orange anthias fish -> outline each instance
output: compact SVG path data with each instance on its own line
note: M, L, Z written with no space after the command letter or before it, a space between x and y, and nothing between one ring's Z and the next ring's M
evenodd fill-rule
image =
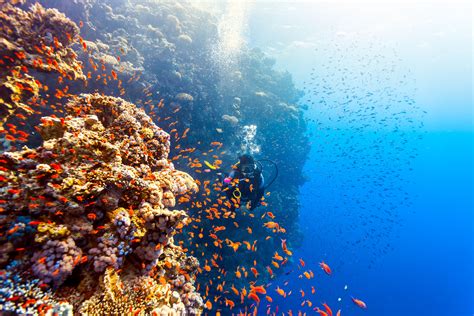
M228 305L231 310L235 305L235 303L233 301L226 298L225 299L225 303L227 307Z
M240 271L238 269L235 273L235 274L237 278L241 278L241 276L242 276Z
M251 292L248 294L248 298L254 300L257 304L260 303L260 299L256 293L255 292Z
M320 316L328 316L328 314L324 311L320 309L317 307L314 309L317 313L319 313Z
M277 253L279 252L275 252L274 257L273 255L273 259L280 261L283 261L284 258Z
M333 313L330 307L325 303L323 303L323 305L326 311L329 316L333 316Z
M268 266L266 267L268 272L271 278L272 276L273 278L273 270Z
M287 248L286 239L281 239L281 248L285 251L289 250Z
M281 296L286 297L286 294L284 290L278 287L277 286L276 292Z
M332 272L330 267L323 261L319 264L320 266L323 270L324 270L326 274L330 275Z
M251 292L259 293L261 294L265 294L267 293L265 288L262 286L252 286L251 284Z
M239 294L239 293L238 289L235 288L233 284L232 285L231 289L234 294L238 296Z
M255 268L253 267L250 268L255 277L257 278L259 274Z
M352 296L352 301L359 307L363 309L366 309L367 307L366 303L359 299L353 298Z
M270 221L270 222L263 223L265 224L263 226L267 228L273 229L275 228L279 228L279 224L275 222Z

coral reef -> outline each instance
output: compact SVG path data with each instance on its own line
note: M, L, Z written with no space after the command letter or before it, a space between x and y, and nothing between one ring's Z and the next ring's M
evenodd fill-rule
M45 290L43 284L38 280L25 280L17 274L12 273L11 270L15 271L18 261L13 261L2 273L0 277L0 310L3 315L8 315L8 312L23 315L68 315L72 314L73 306L66 302L60 302L51 297L53 293L49 290Z
M121 99L94 94L75 97L65 106L69 115L64 118L44 117L38 129L44 140L43 145L38 148L0 154L0 176L2 180L0 189L1 213L1 246L10 260L21 256L21 261L13 271L26 271L41 282L51 286L60 300L65 300L82 313L93 315L125 314L131 312L166 314L169 308L176 314L199 315L203 304L193 285L198 263L196 259L187 256L182 248L174 245L173 235L187 223L186 212L170 209L176 205L176 197L198 189L190 175L174 169L168 157L170 143L168 134L154 124L144 111ZM26 302L22 298L15 302L20 305ZM2 285L9 279L4 277Z
M85 78L82 72L81 64L77 59L77 55L70 47L78 37L79 29L74 22L68 19L61 13L55 9L45 9L39 4L33 5L29 11L24 11L7 3L0 3L0 22L2 26L0 30L0 66L0 129L12 115L17 114L21 115L34 113L34 110L26 102L33 97L38 97L40 89L44 88L35 77L27 73L48 72L56 72L61 76L72 80Z

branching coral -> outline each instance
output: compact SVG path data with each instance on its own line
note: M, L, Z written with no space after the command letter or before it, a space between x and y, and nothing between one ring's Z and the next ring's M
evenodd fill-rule
M44 140L41 147L14 152L6 152L0 155L0 203L3 211L1 216L1 247L12 249L22 248L19 271L26 271L58 291L59 295L83 313L94 315L124 314L133 311L141 310L145 313L155 312L159 314L168 307L177 313L200 314L203 304L193 285L198 263L196 259L187 257L184 251L173 243L173 235L187 223L187 214L182 211L167 209L176 205L176 197L198 189L190 175L176 170L168 159L169 147L169 135L155 125L143 111L121 99L94 94L77 97L65 106L69 114L66 118L44 117L38 129ZM73 282L78 282L79 293L70 289ZM10 259L18 255L18 251L9 251ZM13 238L20 231L20 238ZM27 220L19 221L20 215Z

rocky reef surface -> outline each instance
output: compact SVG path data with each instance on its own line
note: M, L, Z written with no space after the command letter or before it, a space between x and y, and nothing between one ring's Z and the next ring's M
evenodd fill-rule
M0 62L0 128L3 128L4 123L15 115L22 117L36 112L26 102L38 97L41 89L47 89L31 73L41 72L45 73L54 72L65 78L72 80L85 79L81 69L82 63L77 59L77 55L70 46L78 36L80 30L75 23L65 17L65 15L54 9L45 9L39 4L32 5L30 11L25 11L13 6L8 3L0 3L0 19L2 27L0 29L0 54L3 58Z
M178 171L167 159L169 151L169 135L155 125L147 115L132 104L118 98L95 95L81 95L66 105L68 115L64 118L44 117L38 129L44 141L39 148L4 153L0 156L2 185L0 195L2 206L1 224L2 230L2 265L19 258L18 264L7 270L20 271L40 280L42 286L53 288L57 300L65 300L81 313L93 315L125 314L131 312L155 313L167 315L171 310L176 314L200 314L203 303L193 284L198 263L196 259L188 256L173 241L173 235L187 223L186 212L170 209L176 205L176 197L198 188L189 174ZM22 308L29 296L13 301L16 289L0 293L6 302L3 308L21 313L42 304L41 299ZM13 280L1 279L2 285Z

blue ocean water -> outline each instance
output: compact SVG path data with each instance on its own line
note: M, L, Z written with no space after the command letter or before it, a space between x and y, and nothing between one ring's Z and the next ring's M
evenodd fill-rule
M305 237L302 246L295 254L295 260L302 258L314 268L323 260L331 265L334 274L327 276L319 268L315 278L316 290L320 295L315 304L326 302L334 309L342 309L342 315L448 315L465 316L474 314L473 233L473 144L472 61L471 4L463 1L452 3L438 1L431 5L425 2L375 3L368 1L361 3L299 2L290 6L260 4L255 6L249 25L255 46L266 47L269 54L276 55L277 64L291 72L299 87L306 91L305 102L310 104L308 114L312 147L306 170L309 181L302 187L300 222ZM275 287L290 283L293 289L304 289L308 294L309 286L304 277L296 280L283 277L275 282ZM298 309L303 299L299 293L274 301L278 305ZM351 297L362 298L369 308L363 311L352 303ZM264 25L274 31L270 34L264 31Z
M373 249L362 249L352 256L348 255L347 246L344 242L348 234L337 234L337 228L348 218L326 219L322 221L334 223L334 230L323 236L318 236L317 224L307 224L320 222L318 210L324 203L324 198L314 198L314 183L308 182L302 190L304 208L301 215L301 224L306 229L304 245L298 254L314 261L324 259L337 265L332 279L325 278L321 273L319 281L323 295L331 306L338 306L351 315L367 314L372 315L470 315L473 308L472 227L473 191L472 180L473 170L472 165L473 153L472 148L473 132L432 132L426 134L420 145L419 155L413 163L413 171L408 176L414 181L406 188L413 199L413 204L397 209L401 222L397 237L383 240L391 244L391 250L380 257L372 268L368 269L367 264L373 257ZM370 308L366 311L360 311L349 301L350 295L363 295ZM318 192L318 196L325 196L326 191ZM341 304L335 301L338 297L342 298ZM347 283L348 291L342 290Z

